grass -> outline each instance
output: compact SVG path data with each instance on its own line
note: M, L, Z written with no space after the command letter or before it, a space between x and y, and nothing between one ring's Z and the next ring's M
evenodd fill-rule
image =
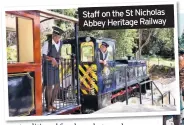
M175 67L175 60L171 60L173 59L158 57L160 58L156 57L149 57L148 59L147 57L147 62L149 66L156 65L161 65L171 67Z

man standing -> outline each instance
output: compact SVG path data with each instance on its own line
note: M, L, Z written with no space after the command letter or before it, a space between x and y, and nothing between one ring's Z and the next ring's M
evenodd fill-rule
M97 52L97 63L98 67L97 70L98 68L97 72L98 78L99 92L102 93L103 93L104 89L103 81L103 77L102 75L105 67L109 65L107 63L108 57L108 53L107 49L109 46L106 42L102 42L101 46L100 47Z
M49 40L48 38L46 42L45 40L43 47L42 47L43 63L43 81L45 89L45 90L46 110L49 112L57 110L55 109L57 108L53 106L53 104L56 98L57 94L59 90L60 85L59 70L59 64L61 53L61 45L62 47L61 39L61 35L65 32L58 27L54 26L53 25L53 29L52 38L51 36Z

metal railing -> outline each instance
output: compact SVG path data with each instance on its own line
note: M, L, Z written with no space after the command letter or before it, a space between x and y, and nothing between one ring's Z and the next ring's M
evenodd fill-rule
M173 98L174 102L174 107L176 104L175 103L175 99L171 93L172 92L168 91L164 93L163 96L164 96L168 95L169 103L170 105L171 103L171 96Z
M44 112L50 112L47 110L49 105L49 100L52 104L52 108L55 108L54 113L58 111L58 112L67 108L74 105L77 105L77 91L78 91L75 78L75 71L74 62L74 58L66 59L63 58L59 60L59 64L58 67L53 67L51 63L47 61L44 62L43 73L43 77L47 80L43 81L44 83L43 96L42 100ZM57 82L57 86L56 84ZM51 98L51 102L50 100Z
M174 101L174 106L175 104L175 98L173 97L170 91L165 91L167 92L162 93L154 82L152 80L151 85L151 89L152 93L151 91L152 95L152 106L153 104L153 85L154 85L160 94L161 95L162 103L162 107L164 103L164 100L163 100L165 96L169 95L168 96L168 100L170 105L171 103L171 96L172 96Z
M171 98L170 100L171 94L171 93L172 92L168 91L163 94L154 82L151 80L146 81L142 82L139 80L137 79L140 77L134 77L134 79L138 82L139 88L139 92L140 104L142 104L142 96L141 85L145 84L149 83L150 83L151 87L151 93L152 105L154 105L153 100L154 100L153 97L154 93L153 95L153 84L158 91L161 96L162 102L162 107L164 103L164 96L168 94L169 102L170 105L171 103ZM126 103L128 106L128 91L127 93L128 88L127 79L126 81L127 77L125 77L125 81L126 95ZM126 67L125 70L126 68L125 76L127 76L127 73L130 73L130 67ZM174 106L175 104L175 99L172 95L174 102ZM147 89L146 86L147 85L145 85L145 89ZM143 75L145 75L144 72Z
M163 105L163 97L164 97L162 93L153 81L151 81L151 91L152 95L151 93L152 97L152 106L153 104L153 84L159 92L161 96L162 100L162 107Z

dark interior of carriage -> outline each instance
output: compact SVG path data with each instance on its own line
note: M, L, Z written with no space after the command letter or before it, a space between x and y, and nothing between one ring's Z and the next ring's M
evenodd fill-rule
M18 16L15 14L6 14L6 36L7 42L6 40L7 48L7 52L8 74L8 94L9 112L9 116L17 116L28 115L32 115L36 113L35 98L35 73L33 70L27 71L23 68L20 69L22 70L16 71L16 69L20 66L27 65L27 70L30 66L31 69L30 63L34 63L34 59L33 48L34 44L33 43L33 32L34 32L32 28L33 26L33 20L29 19L22 16Z
M21 73L17 74L9 74L8 81L8 87L9 105L9 115L12 116L30 115L35 113L34 91L34 78L33 80L34 75L33 73L29 74L30 73Z

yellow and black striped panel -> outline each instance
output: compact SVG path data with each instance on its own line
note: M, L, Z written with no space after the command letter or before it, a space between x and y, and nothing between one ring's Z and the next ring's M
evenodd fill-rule
M82 65L79 65L79 72L80 82L80 86L82 94L89 95L97 95L98 91L97 78L97 65L95 64L86 64Z

